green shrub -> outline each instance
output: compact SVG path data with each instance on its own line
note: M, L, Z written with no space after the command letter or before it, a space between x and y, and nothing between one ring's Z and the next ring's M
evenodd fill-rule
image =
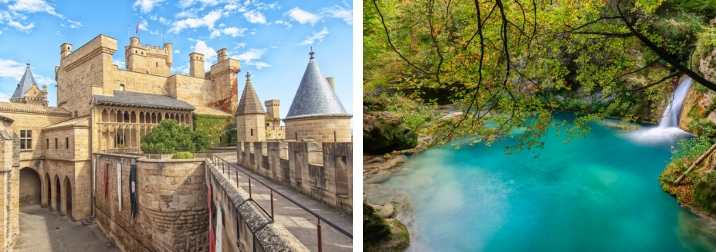
M199 131L192 132L190 128L186 126L180 125L174 120L170 120L163 120L147 134L141 137L141 145L140 147L144 153L153 154L169 154L178 151L182 151L199 152L208 150L211 142L209 137L205 132Z
M194 155L190 152L178 152L173 155L172 159L194 159Z

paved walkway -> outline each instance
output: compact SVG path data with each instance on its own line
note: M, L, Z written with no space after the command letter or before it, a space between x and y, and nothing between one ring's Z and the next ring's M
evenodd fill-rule
M274 201L275 221L281 224L307 247L310 251L318 251L317 233L316 230L317 218L296 205L277 194L274 194ZM230 177L232 182L236 180L236 168L248 173L253 177L260 178L259 180L286 195L327 219L352 233L352 216L348 215L309 197L299 192L294 191L285 186L264 177L236 164L236 156L225 158L226 162L233 162L232 172ZM352 251L353 247L353 240L349 238L332 227L322 221L321 225L323 244L323 251ZM252 180L252 198L265 209L270 212L270 189ZM249 191L248 184L248 178L239 171L239 180L241 188L247 192Z
M48 251L59 252L104 251L113 252L119 250L111 240L107 239L96 223L86 226L82 226L80 222L73 222L67 217L62 217L58 213L49 211L49 208L42 208L38 205L27 205L20 207L19 221L20 225L20 236L13 247L13 251L28 252L37 252Z

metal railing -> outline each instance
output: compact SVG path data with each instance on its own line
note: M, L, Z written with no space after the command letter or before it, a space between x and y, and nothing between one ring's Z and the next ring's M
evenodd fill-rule
M270 190L270 215L271 219L273 222L275 218L274 209L274 193L275 193L317 218L317 231L318 251L322 252L322 244L321 221L327 224L351 239L353 239L353 236L351 232L341 227L317 213L305 206L270 186L264 183L247 173L239 169L237 165L226 161L222 158L213 154L211 159L215 166L223 172L221 173L227 175L231 178L231 168L233 167L235 171L236 186L239 187L239 171L248 177L249 199L253 200L252 193L252 179ZM264 206L263 206L254 200L265 212Z

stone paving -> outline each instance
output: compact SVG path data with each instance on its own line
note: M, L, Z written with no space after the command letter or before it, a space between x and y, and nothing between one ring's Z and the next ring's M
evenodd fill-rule
M20 236L13 247L13 251L26 252L40 252L44 251L61 252L102 251L113 252L119 250L114 243L105 236L96 223L84 226L79 222L73 222L67 217L62 217L58 213L49 211L49 208L42 208L38 205L28 205L20 207L19 221L20 229Z
M281 224L311 251L318 251L317 231L317 218L291 202L283 198L277 194L274 194L274 210L276 215L275 221ZM232 181L235 181L235 169L237 168L247 173L280 192L298 202L327 219L352 233L352 216L342 212L279 183L275 182L236 164L235 155L232 161L230 157L228 162L233 162L230 177ZM353 240L349 238L323 221L321 221L323 246L323 251L352 251L353 247ZM266 187L252 180L252 198L270 213L270 190ZM247 192L249 191L247 176L245 176L239 171L239 177L240 187Z

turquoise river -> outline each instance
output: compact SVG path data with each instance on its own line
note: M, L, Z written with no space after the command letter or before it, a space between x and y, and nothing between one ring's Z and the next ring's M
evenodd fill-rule
M564 145L565 135L555 136L556 129L551 129L544 149L537 151L523 151L513 156L505 155L504 148L510 141L501 142L489 147L482 145L454 147L445 146L424 152L410 159L399 171L381 183L381 187L406 192L409 196L412 206L408 213L401 213L397 218L408 224L411 234L411 251L685 251L716 251L716 225L681 208L671 196L663 192L657 179L671 157L670 148L676 144L673 135L661 140L647 140L638 133L620 131L602 123L592 123L593 130L584 138L578 138Z

